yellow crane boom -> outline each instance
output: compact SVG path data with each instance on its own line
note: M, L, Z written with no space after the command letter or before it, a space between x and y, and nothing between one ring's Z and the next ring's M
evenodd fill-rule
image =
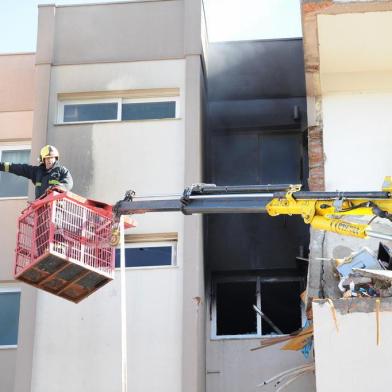
M316 229L359 238L374 237L392 240L392 235L371 231L370 222L366 224L351 222L344 219L349 216L369 216L371 221L376 217L392 220L392 177L386 177L381 191L361 192L321 192L301 191L301 185L261 185L239 186L219 186L212 184L197 184L185 189L181 197L136 197L134 192L128 191L124 199L115 204L114 210L117 216L124 215L139 214L149 212L161 212L180 211L187 215L198 213L204 214L215 213L266 213L271 216L286 215L300 215L306 223Z

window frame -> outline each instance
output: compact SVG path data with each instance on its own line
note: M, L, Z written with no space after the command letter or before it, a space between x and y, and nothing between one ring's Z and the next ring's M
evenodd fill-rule
M56 125L88 124L97 123L124 122L147 121L172 120L180 118L180 96L168 96L170 97L128 98L119 97L117 98L105 98L83 99L78 99L66 100L68 99L58 100L57 119ZM91 104L96 104L99 103L117 103L117 119L101 120L75 121L64 121L64 109L66 105ZM171 102L175 101L175 117L160 118L154 119L122 120L122 105L128 103L138 103L161 102Z
M178 96L176 97L168 97L146 98L123 98L121 104L133 103L140 103L161 102L175 102L175 117L171 117L155 119L151 119L131 120L119 120L124 122L131 121L137 121L158 120L171 119L175 119L179 118L180 110L179 98Z
M142 270L159 269L178 268L177 257L177 251L178 241L173 240L171 241L165 241L143 242L135 242L125 243L125 249L130 248L164 247L166 246L172 248L171 260L171 264L169 265L140 266L130 267L125 266L125 270ZM120 271L121 267L115 267L115 271ZM121 247L117 247L116 249L121 249Z
M18 293L20 294L19 311L18 327L18 331L17 340L19 341L20 314L21 304L21 292L22 292L21 288L15 287L0 287L0 295L2 295L2 293ZM0 343L0 350L14 349L18 348L18 344L14 345L1 345Z
M260 289L260 282L259 277L255 276L249 277L223 277L217 278L212 281L212 294L210 299L211 301L211 340L232 339L252 339L262 337L259 333L261 329L261 318L256 312L257 332L254 334L247 334L225 335L217 335L217 295L216 297L217 289L217 285L221 283L249 282L256 282L256 304L259 308L261 304Z
M118 119L121 118L121 98L103 98L99 99L63 100L58 100L58 109L57 124L70 124L93 123L104 123L116 121L120 121ZM117 119L102 120L75 121L64 121L64 110L66 105L94 104L98 104L101 103L117 103Z
M217 300L216 296L217 290L217 284L222 283L249 282L252 281L256 283L256 290L255 294L257 295L255 304L260 310L261 306L261 282L276 282L276 278L272 277L254 276L234 276L230 277L217 277L212 279L211 286L211 293L209 298L210 304L210 340L248 339L271 338L288 336L290 334L262 334L262 318L255 310L257 325L257 333L253 334L220 335L217 335ZM299 277L287 277L283 278L279 278L279 283L286 281L287 282L294 282L303 280ZM299 310L301 313L301 320L303 317L304 311L302 303Z
M6 144L0 143L0 161L3 162L2 157L2 155L3 151L18 150L29 150L31 153L31 145L24 142L23 144L15 143L8 143ZM23 200L28 198L28 194L25 195L27 196L8 196L4 197L0 196L0 201L5 200Z

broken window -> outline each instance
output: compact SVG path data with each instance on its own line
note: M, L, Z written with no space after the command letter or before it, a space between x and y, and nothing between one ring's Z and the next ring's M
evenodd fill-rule
M256 288L256 282L222 282L216 284L217 318L217 335L257 334L257 320L255 312L252 305L257 303Z
M301 328L301 319L300 282L296 281L284 281L282 282L261 282L261 294L260 298L261 302L261 309L264 314L269 317L276 327L280 329L283 334L287 334L292 332ZM276 333L276 331L271 324L267 322L266 318L262 318L262 328L261 326L262 335L267 335Z
M297 277L271 278L257 276L253 277L218 278L213 281L212 316L212 338L229 337L257 337L291 333L301 327L301 305L300 301L301 279Z

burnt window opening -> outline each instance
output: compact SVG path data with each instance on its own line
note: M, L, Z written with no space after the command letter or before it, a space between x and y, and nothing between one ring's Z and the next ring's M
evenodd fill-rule
M229 337L257 337L290 333L301 328L301 306L300 299L301 283L297 278L271 279L260 277L234 279L224 278L215 280L213 285L214 289L212 312L212 338ZM254 306L261 310L262 314L257 313Z
M217 284L216 288L217 308L217 335L257 334L257 319L255 311L252 310L253 304L257 304L256 287L256 282L223 282Z
M261 309L285 335L301 328L301 312L300 289L300 282L261 282ZM273 334L275 332L271 325L264 319L262 319L262 334L265 335Z

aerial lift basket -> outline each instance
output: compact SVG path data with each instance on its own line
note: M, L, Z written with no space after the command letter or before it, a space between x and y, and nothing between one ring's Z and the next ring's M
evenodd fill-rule
M15 278L29 284L76 303L80 301L113 279L114 275L114 247L110 244L112 233L113 219L112 206L82 198L69 192L62 193L55 191L50 193L45 197L30 204L22 213L18 220L18 229L14 271Z

